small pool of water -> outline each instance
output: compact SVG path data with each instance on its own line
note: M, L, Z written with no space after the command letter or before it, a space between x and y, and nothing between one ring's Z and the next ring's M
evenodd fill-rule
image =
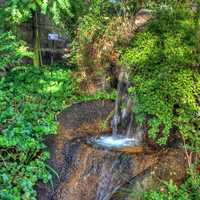
M93 146L105 148L114 149L122 148L127 147L132 147L138 145L139 145L139 141L137 139L133 138L129 138L125 136L116 135L116 136L109 135L105 135L105 136L96 137L92 138L89 139L89 143L93 145Z

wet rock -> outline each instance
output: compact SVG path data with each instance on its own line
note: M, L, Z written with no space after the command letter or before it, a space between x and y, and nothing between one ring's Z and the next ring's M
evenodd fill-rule
M144 170L150 166L155 163L155 157L153 156L139 155L141 156L123 154L121 153L112 152L105 150L96 149L92 148L87 145L82 144L76 155L76 158L69 169L64 169L62 177L66 176L65 177L57 188L57 192L53 199L62 200L66 199L71 200L106 200L110 199L114 192L118 189L123 185L130 181L132 177L136 176Z
M66 109L58 116L58 120L60 125L59 133L57 137L65 137L65 139L69 140L87 135L95 135L103 132L110 131L110 127L109 126L104 129L103 130L102 124L107 118L112 110L114 109L114 103L111 101L90 101L92 102L74 104L70 107Z
M155 172L155 175L156 179L165 180L167 181L171 179L176 183L179 184L183 182L186 176L186 171L187 163L185 158L185 154L184 150L180 148L181 149L169 149L165 152L163 152L159 158L158 162L153 169L152 172Z
M183 150L181 149L169 149L165 152L161 152L157 154L158 158L156 163L146 170L145 170L140 174L132 179L128 184L121 188L115 193L111 199L112 200L128 200L139 199L139 196L144 192L150 189L152 189L160 186L161 180L167 181L171 179L172 180L177 184L179 184L183 182L186 176L186 170L187 164L185 158L185 154Z
M53 180L53 187L50 185L46 185L39 183L37 187L38 195L38 199L44 200L52 199L54 195L57 191L56 189L61 182L66 178L70 171L73 166L76 159L76 154L79 153L82 148L81 145L89 136L93 135L97 135L103 132L107 133L111 131L109 125L106 127L102 125L105 121L109 120L109 116L114 108L114 103L111 101L89 101L91 102L74 104L66 109L61 113L57 116L59 123L59 129L58 134L54 136L50 136L46 138L46 145L47 145L51 155L51 158L48 163L58 174L59 179L55 174ZM84 153L83 151L81 157L84 157Z
M58 173L59 178L54 175L53 184L51 185L45 185L40 183L37 188L39 200L108 200L112 198L114 200L118 200L121 198L114 198L123 187L133 186L138 177L141 177L138 183L143 181L146 186L152 176L154 173L156 177L165 179L172 178L176 181L183 181L185 174L185 166L184 153L180 150L169 150L165 152L150 152L138 147L137 151L141 151L136 153L136 149L127 149L120 152L110 151L103 149L97 149L92 147L86 143L87 138L91 136L102 134L102 132L110 132L109 128L102 129L102 121L106 120L114 107L114 103L111 101L93 101L85 103L75 104L63 111L58 117L60 125L58 135L54 136L48 137L46 142L51 154L51 158L48 164ZM148 171L149 172L144 180L142 174ZM121 199L124 200L128 197L126 193L126 197Z

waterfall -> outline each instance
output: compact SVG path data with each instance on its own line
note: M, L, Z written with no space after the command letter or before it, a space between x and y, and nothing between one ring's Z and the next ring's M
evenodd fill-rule
M112 135L104 135L90 139L89 142L93 144L104 148L115 149L119 149L125 147L132 147L141 144L143 138L144 130L142 126L137 124L134 116L132 110L133 106L135 106L135 101L133 97L129 95L128 90L128 89L130 85L129 80L129 76L127 70L124 68L122 68L119 77L119 79L117 91L117 95L115 103L115 107L114 114L113 118L111 122L112 131Z
M133 102L130 97L128 93L128 88L130 84L129 81L129 76L127 71L123 68L122 69L119 76L119 81L117 91L117 97L115 103L115 110L112 122L111 124L112 128L112 132L113 136L119 135L123 135L129 137L131 137L133 133L133 121L132 110ZM125 106L124 108L122 107Z

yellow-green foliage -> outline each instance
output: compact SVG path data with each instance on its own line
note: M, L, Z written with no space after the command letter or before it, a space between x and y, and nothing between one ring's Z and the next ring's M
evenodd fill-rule
M156 7L155 17L144 32L138 33L127 50L126 49L121 59L121 64L128 66L132 73L132 86L129 91L137 96L137 105L133 108L139 120L143 121L148 118L148 133L151 138L155 139L158 144L165 144L170 133L171 127L176 127L185 139L190 141L190 144L196 143L200 144L199 131L200 123L199 119L200 109L199 101L200 95L200 76L198 66L198 59L199 55L196 43L197 42L196 35L199 27L195 24L196 14L186 5L181 3L173 4L160 5ZM163 127L162 134L158 139L157 137L161 127ZM196 145L195 150L199 150L198 145Z

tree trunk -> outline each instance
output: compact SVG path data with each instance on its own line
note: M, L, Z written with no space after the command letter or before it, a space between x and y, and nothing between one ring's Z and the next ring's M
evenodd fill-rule
M39 65L40 67L41 61L40 46L40 39L38 27L38 14L36 10L34 13L33 11L33 50L34 54L33 61L34 66L38 67Z

